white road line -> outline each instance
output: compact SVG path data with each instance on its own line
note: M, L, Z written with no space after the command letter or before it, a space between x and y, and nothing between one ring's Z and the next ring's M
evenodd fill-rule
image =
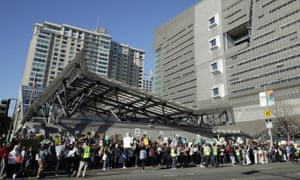
M163 175L166 177L179 176L177 174L167 174Z

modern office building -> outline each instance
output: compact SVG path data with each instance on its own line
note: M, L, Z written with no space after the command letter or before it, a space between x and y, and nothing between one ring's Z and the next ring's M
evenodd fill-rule
M108 34L104 28L98 28L94 31L80 28L64 24L61 25L48 22L41 23L36 23L33 28L33 33L29 48L19 99L22 100L22 112L25 112L27 108L44 88L48 86L74 58L80 51L84 51L85 57L89 71L97 74L101 76L110 77L136 87L142 88L143 83L144 59L145 51L112 41L112 36Z
M293 107L292 115L300 115L300 53L300 0L285 0L281 1L269 0L201 0L201 1L156 29L154 37L155 68L154 73L154 93L185 104L204 112L226 112L228 123L249 122L265 119L264 108L260 106L259 93L268 90L272 90L276 102L284 101ZM269 107L271 111L275 110L275 105Z

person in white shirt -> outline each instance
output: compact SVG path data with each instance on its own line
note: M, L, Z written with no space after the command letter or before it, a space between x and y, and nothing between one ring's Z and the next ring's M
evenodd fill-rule
M9 178L13 178L13 174L15 173L16 165L16 159L17 155L21 152L18 150L18 146L16 144L13 149L13 150L10 151L8 155L8 162L7 177Z

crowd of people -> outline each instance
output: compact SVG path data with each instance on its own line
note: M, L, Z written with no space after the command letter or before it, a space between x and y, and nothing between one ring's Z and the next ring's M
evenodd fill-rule
M230 141L221 142L210 142L203 140L199 143L183 141L181 137L150 139L147 135L137 138L132 137L126 133L124 138L117 137L112 136L108 138L101 136L96 137L91 135L91 133L86 133L85 135L78 137L71 135L62 136L58 135L25 138L25 137L16 136L10 142L4 133L0 140L1 145L0 150L1 159L0 174L1 178L33 177L40 178L45 176L45 172L54 172L55 175L66 174L73 177L85 177L88 169L100 169L104 171L114 168L121 168L134 167L138 168L142 171L148 166L170 168L183 168L191 166L208 167L218 167L223 164L230 164L233 166L245 166L253 164L261 164L275 162L295 161L299 155L300 148L297 144L289 143L280 145L276 144L272 146L250 142L246 143L238 143Z

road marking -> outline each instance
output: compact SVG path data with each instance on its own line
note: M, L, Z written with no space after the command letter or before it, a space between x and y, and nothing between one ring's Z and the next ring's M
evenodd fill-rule
M267 167L263 168L257 168L260 170L266 170L273 169L271 167L267 168Z
M180 176L192 176L196 174L194 173L182 173L178 174L166 174L163 176L167 177Z
M196 174L193 173L186 173L186 175L192 176Z
M163 176L168 177L177 176L177 174L166 174Z

